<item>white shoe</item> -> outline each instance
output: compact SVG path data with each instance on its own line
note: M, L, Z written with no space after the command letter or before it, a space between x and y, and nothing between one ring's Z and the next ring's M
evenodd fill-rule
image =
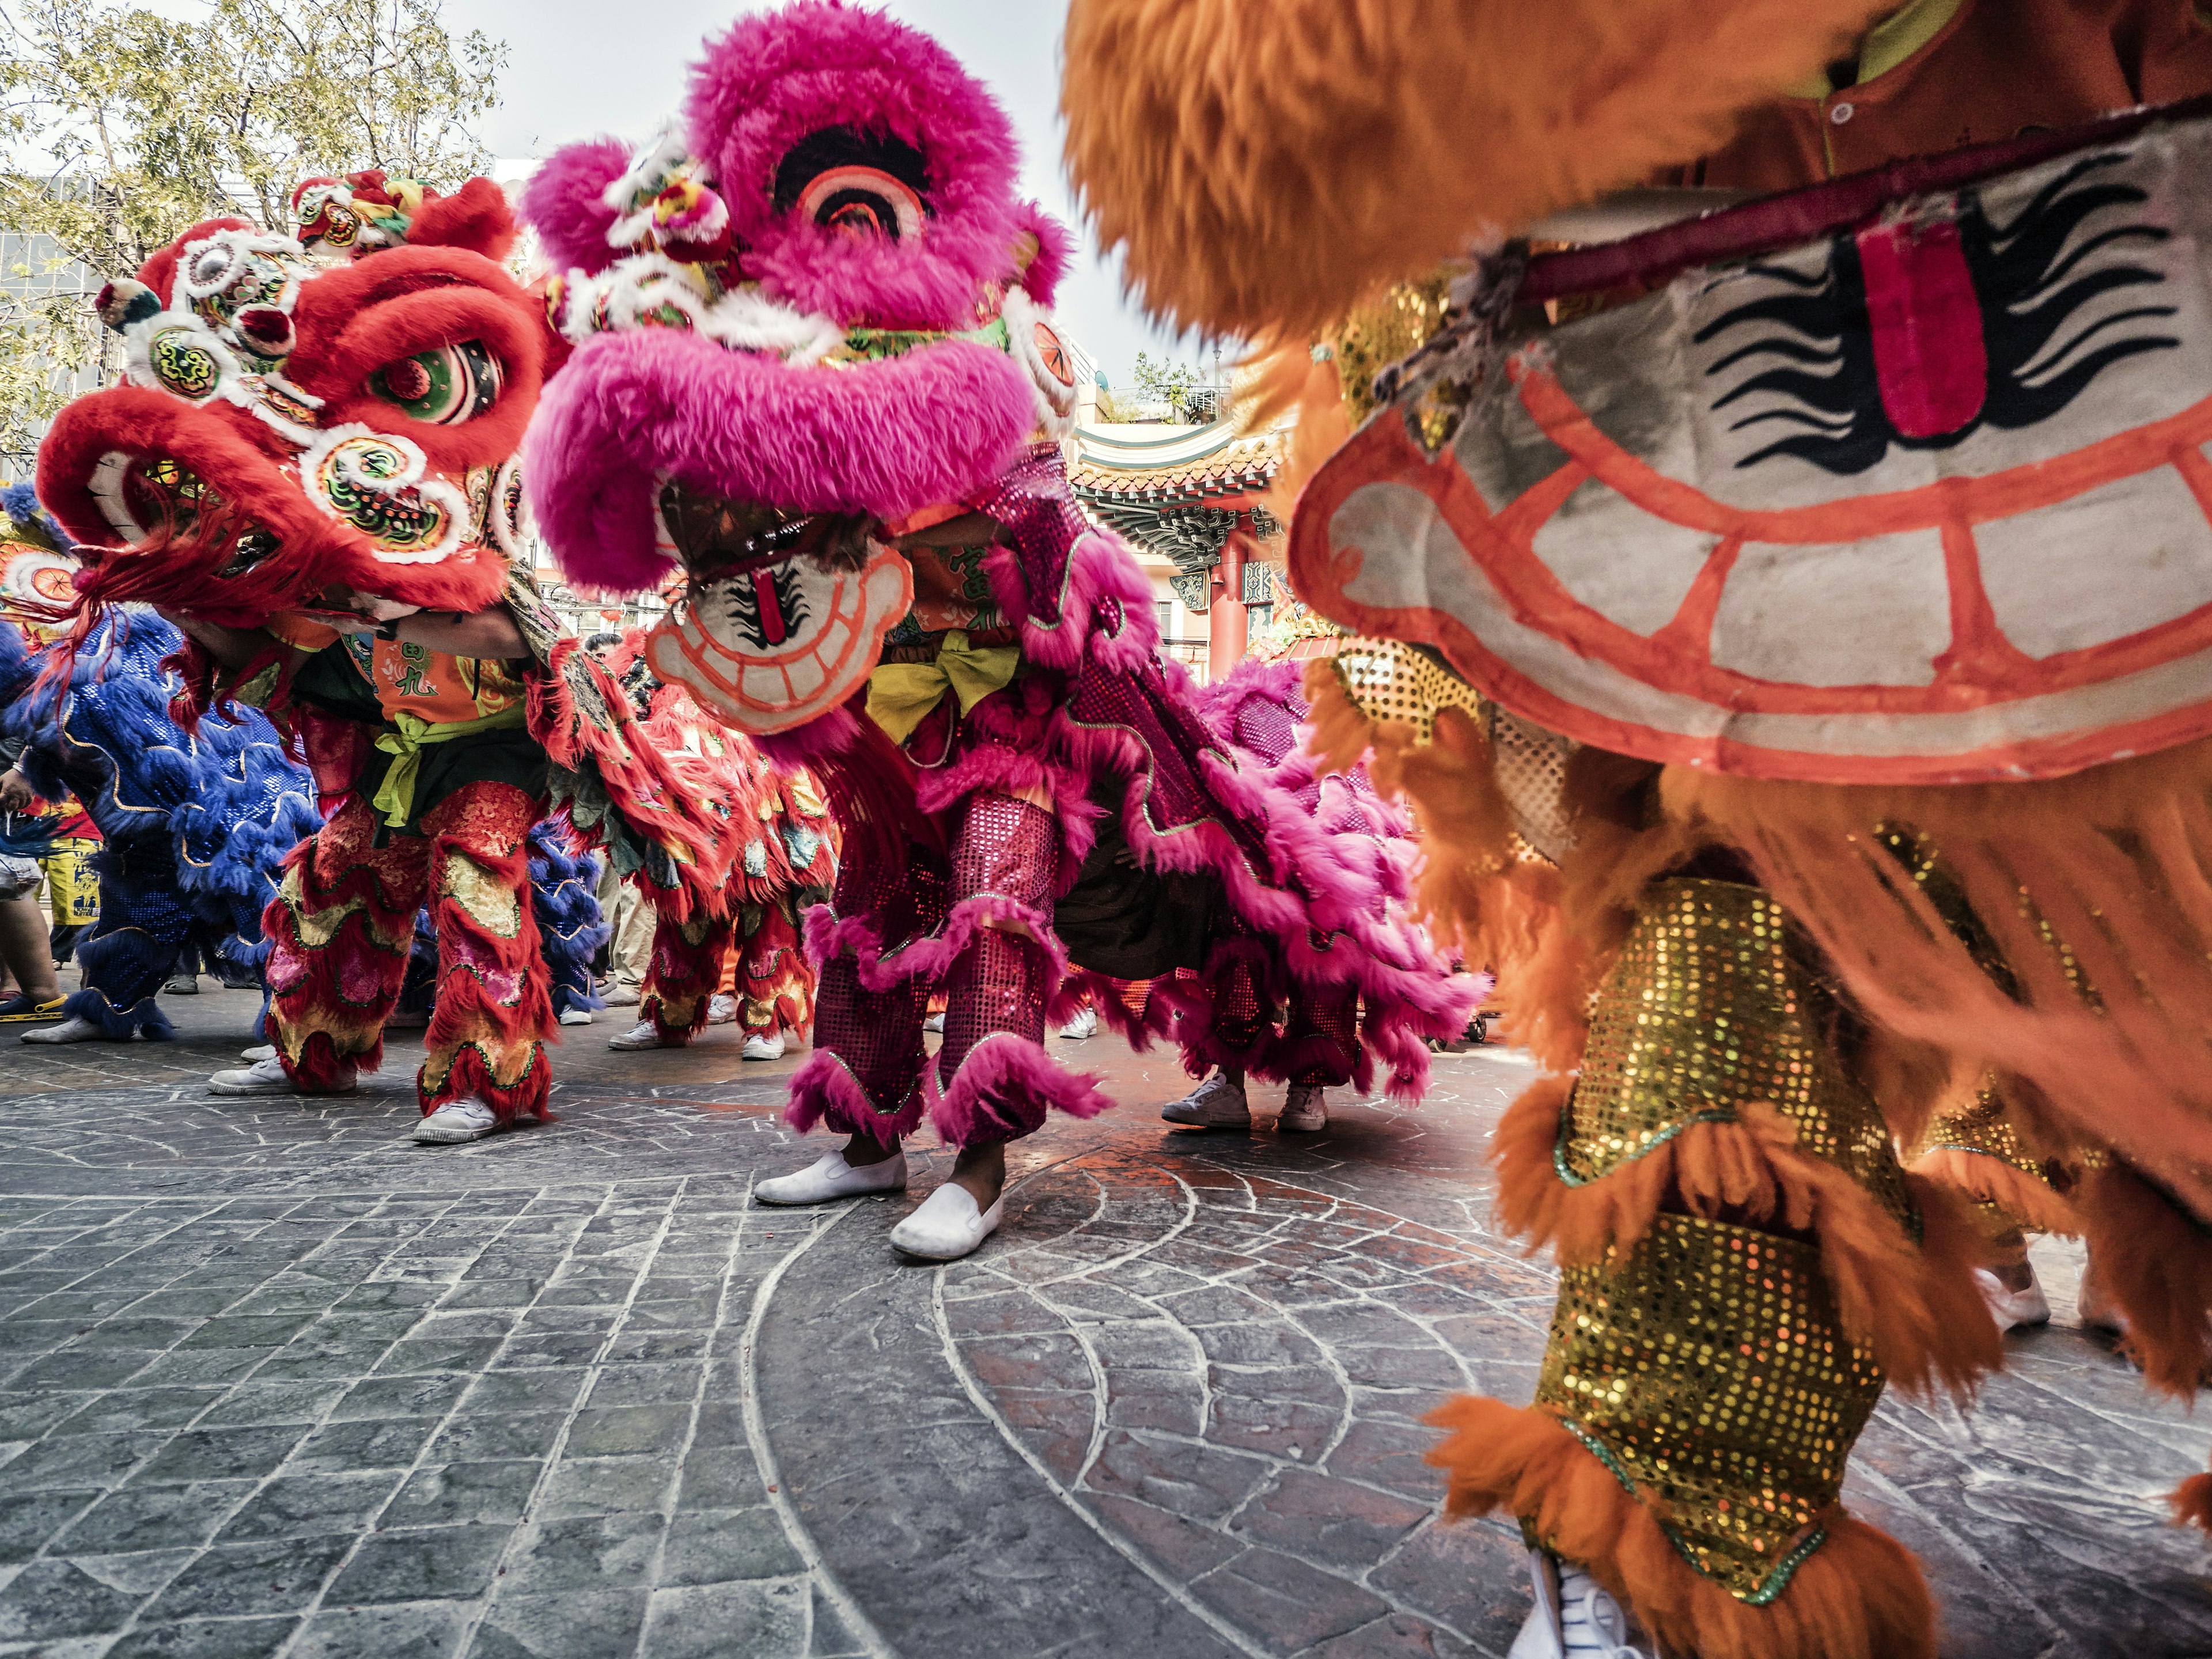
M987 1211L979 1211L972 1194L957 1183L948 1179L891 1231L890 1243L908 1255L935 1261L952 1261L969 1255L1000 1224L1004 1197L995 1200Z
M903 1190L907 1183L907 1164L902 1149L893 1152L889 1158L869 1165L856 1167L847 1163L841 1151L830 1151L805 1170L757 1182L753 1189L755 1199L775 1206L805 1206L871 1193Z
M179 974L172 976L165 981L162 987L162 994L175 995L198 994L199 991L197 975Z
M711 1025L735 1023L738 1014L738 1006L736 999L731 995L716 994L710 998L706 1024Z
M945 1030L945 1013L940 1012L927 1015L923 1023L923 1030L927 1033L942 1036Z
M279 1060L272 1055L246 1068L219 1072L210 1078L209 1089L210 1093L224 1096L300 1095L312 1093L344 1094L354 1092L355 1073L349 1068L343 1074L343 1080L337 1087L325 1091L303 1090L287 1074Z
M2050 1322L2051 1310L2039 1283L2033 1277L2032 1267L2028 1286L2015 1291L2006 1286L1993 1272L1978 1267L1972 1269L1972 1278L2002 1333L2018 1327L2040 1325Z
M592 1023L592 1012L587 1009L573 1007L560 1013L557 1018L557 1023L562 1026L577 1026L588 1025Z
M21 1039L24 1042L44 1044L65 1044L106 1038L105 1029L97 1023L81 1017L70 1017L59 1024L22 1033Z
M601 1000L610 1007L636 1006L641 1003L641 988L610 982L600 992Z
M1309 1133L1324 1130L1328 1124L1324 1087L1316 1085L1292 1085L1277 1122L1279 1131Z
M659 1048L664 1046L658 1027L650 1018L641 1021L629 1030L609 1039L608 1048L618 1051L631 1051Z
M1057 1036L1066 1040L1085 1040L1096 1035L1099 1028L1098 1018L1095 1008L1086 1005L1076 1016L1059 1030Z
M442 1145L465 1143L483 1138L505 1127L493 1109L477 1097L465 1097L445 1103L420 1120L412 1132L412 1139L419 1144Z
M1508 1659L1655 1659L1654 1650L1638 1644L1641 1635L1613 1598L1578 1565L1555 1560L1541 1551L1530 1552L1530 1567L1535 1589L1535 1604L1508 1653Z
M1166 1122L1185 1127L1239 1128L1250 1127L1249 1109L1241 1081L1232 1081L1226 1074L1217 1071L1182 1099L1163 1109L1162 1116Z
M781 1059L785 1052L785 1037L779 1030L764 1034L757 1032L748 1034L743 1048L742 1058L746 1060L770 1061Z
M251 1063L275 1058L277 1051L274 1044L264 1043L246 1048L240 1051L240 1058Z
M395 1010L385 1021L386 1029L392 1030L426 1030L430 1022L432 1013L428 1010Z

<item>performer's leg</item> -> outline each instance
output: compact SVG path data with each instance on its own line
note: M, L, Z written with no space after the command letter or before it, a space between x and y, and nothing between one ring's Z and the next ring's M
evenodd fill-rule
M1972 1202L1984 1239L1984 1265L1975 1270L1976 1280L2001 1328L2046 1322L2051 1310L2028 1259L2028 1235L2036 1231L2078 1236L2083 1228L2058 1183L2070 1173L2060 1160L2034 1157L2008 1115L2002 1096L1994 1079L1985 1079L1971 1103L1933 1118L1911 1159L1911 1169L1948 1186Z
M710 1002L720 981L730 951L734 922L730 915L696 913L680 922L662 911L655 926L638 1028L611 1044L617 1048L682 1047L708 1023ZM645 1041L649 1024L652 1041Z
M1463 1396L1432 1419L1458 1431L1432 1455L1449 1471L1454 1514L1503 1508L1517 1516L1546 1575L1583 1569L1573 1595L1616 1596L1670 1652L1796 1659L1933 1655L1932 1608L1910 1553L1845 1511L1838 1499L1847 1458L1887 1380L1909 1389L1964 1391L2002 1352L1967 1270L1976 1244L1965 1206L1899 1166L1875 1106L1838 1057L1839 1012L1776 904L1755 887L1674 878L1656 884L1598 996L1577 1079L1546 1078L1515 1104L1498 1130L1499 1218L1510 1229L1557 1245L1562 1286L1533 1408Z
M1357 1057L1358 1005L1357 995L1349 994L1323 1000L1293 989L1285 1033L1281 1063L1289 1074L1289 1092L1278 1123L1279 1130L1315 1133L1327 1127L1325 1089L1350 1082Z
M101 891L100 920L79 951L84 986L64 1000L64 1022L26 1036L26 1042L66 1042L96 1038L123 1041L140 1033L151 1039L173 1036L174 1029L155 1000L194 933L194 919L179 889L174 856L165 843L150 843L105 851L97 860Z
M779 896L772 903L744 907L739 919L742 940L735 962L736 989L748 1059L771 1060L782 1057L786 1032L804 1032L811 1019L815 976L805 963L795 916L787 896Z
M890 872L851 859L841 865L831 902L809 921L833 942L820 970L812 1054L793 1076L786 1121L804 1133L821 1123L848 1138L806 1171L757 1183L755 1194L768 1202L798 1204L904 1187L907 1170L900 1143L918 1125L927 1106L922 1019L932 987L919 973L895 978L878 973L884 988L872 990L861 984L863 946L872 965L884 945L934 935L945 921L946 886L943 866L919 849L910 848L905 866Z
M892 1232L895 1246L927 1258L947 1259L968 1254L997 1225L1005 1178L1005 1145L1036 1131L1054 1105L1075 1115L1091 1116L1111 1103L1088 1079L1066 1072L1049 1058L1042 1044L1045 1012L1062 963L1049 950L1051 894L1059 848L1059 825L1044 806L1006 794L983 792L965 801L953 844L953 901L945 938L958 952L948 969L945 1035L939 1057L940 1097L932 1118L946 1141L960 1149L951 1179Z
M264 1020L278 1055L246 1073L221 1073L214 1086L221 1092L283 1092L287 1084L313 1093L351 1088L357 1069L374 1070L381 1064L383 1030L401 988L414 936L414 921L427 884L429 843L420 836L398 836L381 849L374 845L376 821L368 804L356 799L347 801L315 836L289 854L279 893L263 914L262 930L270 945L265 971L272 999Z
M1162 1120L1182 1127L1249 1129L1252 1121L1245 1089L1246 1063L1265 1050L1273 1037L1271 1006L1261 991L1258 977L1260 957L1257 941L1238 932L1215 942L1204 973L1178 972L1170 989L1182 1008L1173 1026L1188 1070L1205 1073L1193 1091L1163 1109Z
M437 1003L426 1038L426 1060L417 1078L418 1097L427 1119L447 1102L473 1101L488 1109L500 1127L545 1114L550 1073L544 1046L554 1030L550 979L531 899L526 834L544 811L544 799L512 785L479 781L460 788L422 818L428 838L429 907L437 935L441 977Z

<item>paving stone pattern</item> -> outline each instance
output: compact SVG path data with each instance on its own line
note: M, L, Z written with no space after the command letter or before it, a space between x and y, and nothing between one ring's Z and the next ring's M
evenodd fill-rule
M180 1042L0 1051L0 1652L49 1656L1032 1656L1503 1655L1527 1607L1517 1530L1498 1521L1443 1524L1422 1414L1455 1391L1528 1398L1541 1353L1553 1278L1489 1231L1484 1137L1528 1069L1500 1050L1440 1059L1436 1094L1418 1113L1347 1101L1322 1137L1169 1133L1155 1109L1188 1085L1170 1060L1095 1040L1063 1055L1103 1072L1123 1108L1091 1124L1059 1122L1017 1149L1006 1227L975 1258L939 1269L901 1261L886 1243L908 1198L792 1212L752 1206L750 1183L812 1156L774 1117L796 1060L746 1066L726 1030L683 1054L609 1054L610 1014L559 1052L559 1123L453 1150L411 1146L410 1049L346 1100L216 1100L198 1085L236 1050L251 1000L214 993L176 1004ZM1970 1413L1888 1400L1861 1443L1848 1499L1921 1553L1944 1607L1947 1656L2212 1653L2205 1552L2164 1522L2160 1496L2203 1459L2206 1430L2145 1395L2130 1367L2073 1328L2077 1255L2046 1243L2038 1256L2058 1313L2051 1328L2012 1339L2012 1364ZM946 1169L933 1152L915 1158L917 1193Z

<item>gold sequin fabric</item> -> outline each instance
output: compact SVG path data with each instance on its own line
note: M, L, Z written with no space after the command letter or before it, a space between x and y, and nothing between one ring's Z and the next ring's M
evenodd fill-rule
M1364 636L1346 639L1331 662L1347 698L1372 721L1410 724L1419 744L1432 741L1435 715L1442 708L1459 707L1482 724L1486 704L1475 690L1433 654L1401 641Z
M1747 1103L1765 1103L1796 1124L1799 1149L1840 1167L1911 1232L1918 1226L1886 1127L1872 1098L1850 1078L1833 1053L1834 997L1814 968L1811 951L1773 897L1754 885L1673 877L1654 883L1596 1001L1589 1044L1561 1135L1556 1165L1562 1179L1577 1187L1599 1179L1667 1143L1694 1122L1736 1121Z
M2006 1115L2003 1104L1992 1083L1984 1081L1972 1103L1959 1111L1936 1115L1911 1153L1914 1159L1935 1151L1960 1151L1993 1158L2040 1182L2053 1185L2053 1170L2029 1153Z
M1782 1593L1793 1572L1824 1540L1817 1517L1838 1499L1850 1449L1878 1401L1883 1377L1871 1358L1844 1339L1814 1247L1746 1228L1664 1213L1639 1243L1599 1263L1565 1269L1535 1403L1558 1416L1639 1500L1654 1505L1665 1531L1691 1566L1742 1601L1761 1606Z

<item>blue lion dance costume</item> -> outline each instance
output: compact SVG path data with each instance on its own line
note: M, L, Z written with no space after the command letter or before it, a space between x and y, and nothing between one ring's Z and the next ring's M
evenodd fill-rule
M100 919L77 951L86 985L65 1000L64 1016L94 1024L107 1039L170 1037L174 1030L155 999L187 944L195 944L226 986L258 988L264 957L260 912L276 894L283 856L321 826L309 773L290 759L270 721L252 708L210 716L190 735L169 717L174 681L161 663L182 643L176 629L149 613L123 613L103 623L78 651L65 684L49 677L17 698L5 714L7 730L27 740L21 769L43 796L75 793L105 837L95 866L100 880Z

